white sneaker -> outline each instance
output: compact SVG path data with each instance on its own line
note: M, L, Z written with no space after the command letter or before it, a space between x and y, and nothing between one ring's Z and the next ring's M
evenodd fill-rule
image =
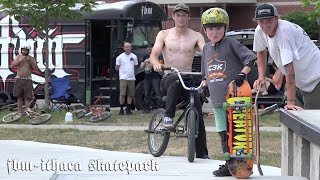
M163 122L162 121L163 126L167 128L171 128L174 127L173 123L173 119L169 117L164 117Z

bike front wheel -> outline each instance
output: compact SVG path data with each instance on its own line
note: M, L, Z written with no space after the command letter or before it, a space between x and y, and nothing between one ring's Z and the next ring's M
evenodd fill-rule
M45 123L49 121L52 117L52 115L50 114L40 114L32 118L30 118L29 122L33 125L37 125Z
M96 113L96 114L92 116L89 120L91 122L99 122L109 118L110 116L111 118L111 112L107 111L103 111L103 112Z
M9 123L17 121L22 117L22 113L13 112L15 113L11 113L3 117L3 122Z
M84 117L86 115L87 111L84 109L77 109L79 110L75 110L71 112L73 116L74 117L78 119Z
M188 160L189 162L193 162L194 161L195 153L195 147L196 129L196 125L197 119L196 121L197 115L196 110L192 108L191 108L188 113L187 116L187 129L188 147Z
M170 131L169 131L162 126L162 121L165 116L165 110L163 109L159 109L154 115L151 120L149 124L148 135L148 148L150 153L155 157L160 157L165 151L167 147L169 141L170 135Z

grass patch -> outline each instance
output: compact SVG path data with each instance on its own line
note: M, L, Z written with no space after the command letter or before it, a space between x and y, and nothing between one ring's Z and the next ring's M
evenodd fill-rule
M128 115L118 116L119 110L112 110L112 114L111 117L104 121L96 123L89 122L89 117L85 117L80 119L76 119L70 124L79 125L107 125L126 126L124 125L131 126L147 126L155 111L148 114L142 114L142 111L133 111L134 114L129 116ZM269 127L280 127L279 113L275 111L275 113L268 115L263 116L259 118L260 126ZM61 111L57 112L50 112L52 115L52 119L46 124L65 124L64 120L66 111ZM215 126L214 115L204 116L204 121L206 126ZM0 111L0 117L1 119L0 124L5 122L2 122L2 118L9 113L12 112L8 110ZM26 116L24 119L14 122L17 124L28 124L28 120ZM178 110L176 113L176 120L182 114L182 110Z
M54 129L50 130L40 129L18 129L2 128L0 132L0 140L21 140L41 142L57 144L80 146L113 151L138 152L141 153L149 153L147 143L147 134L141 131L115 131L111 132L95 131L83 131L71 129ZM261 132L261 164L280 167L281 159L281 134L272 132ZM179 138L171 137L164 155L181 156L186 156L187 152L187 142L185 138ZM209 132L207 134L207 142L209 154L212 159L223 160L220 144L220 140L217 133Z

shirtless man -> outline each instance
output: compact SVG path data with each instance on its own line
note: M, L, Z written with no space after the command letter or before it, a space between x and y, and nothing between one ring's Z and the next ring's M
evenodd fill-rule
M32 82L31 74L33 69L38 69L38 67L34 58L29 55L29 50L30 52L31 46L28 44L25 45L21 46L21 55L16 56L15 60L11 63L11 68L17 67L17 75L15 78L15 83L14 87L13 94L18 99L17 103L18 105L18 109L19 113L22 113L22 103L23 97L25 100L25 106L28 111L30 100L31 100L33 95L32 92L33 89Z
M173 9L173 19L175 23L175 27L165 30L160 31L157 36L150 57L154 70L160 72L163 65L158 58L161 52L163 53L164 65L168 67L174 67L181 71L191 71L194 56L197 48L201 51L205 42L203 36L198 32L196 32L188 28L188 21L190 18L190 11L188 6L184 4L178 4ZM177 74L171 74L167 71L161 81L162 89L166 92L162 92L167 95L165 117L162 124L166 127L173 127L173 119L175 115L177 99L180 97L188 100L189 96L189 92L185 90L179 82ZM196 157L200 158L209 159L206 142L206 134L202 114L202 106L197 92L195 95L195 106L199 114L199 130L198 137L196 140ZM184 81L187 86L194 83L192 76L184 76Z

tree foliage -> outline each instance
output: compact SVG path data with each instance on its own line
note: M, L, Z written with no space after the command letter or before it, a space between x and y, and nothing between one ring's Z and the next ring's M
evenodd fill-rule
M74 19L82 17L82 13L88 13L92 12L92 9L95 4L95 0L0 0L0 11L4 12L9 15L14 17L16 20L21 21L23 18L27 22L38 31L45 33L46 54L44 57L44 62L47 62L49 56L48 43L49 33L50 27L49 20L54 19ZM49 108L49 99L48 84L49 74L48 63L46 63L45 67L45 108Z
M303 7L310 7L310 6L314 7L314 10L309 12L308 14L309 18L309 19L316 20L320 17L320 0L301 0L301 1L303 5Z
M316 20L308 18L309 17L307 13L299 11L294 11L282 16L281 15L281 19L284 19L294 23L297 24L304 29L311 39L317 40L318 39L319 29L318 25L316 21Z

